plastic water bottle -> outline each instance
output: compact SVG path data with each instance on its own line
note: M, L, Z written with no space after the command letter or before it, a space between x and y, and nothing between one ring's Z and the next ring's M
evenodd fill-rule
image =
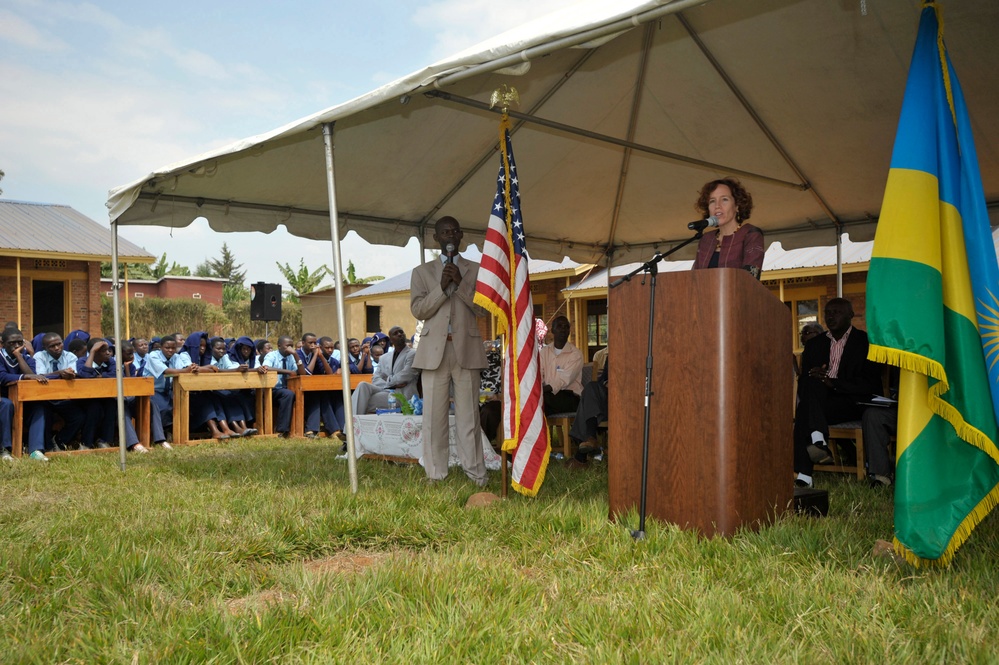
M388 401L388 408L391 410L396 410L398 407L397 399L394 394L389 394Z

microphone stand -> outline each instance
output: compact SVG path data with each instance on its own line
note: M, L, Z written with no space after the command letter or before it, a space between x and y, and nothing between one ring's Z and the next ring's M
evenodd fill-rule
M652 391L653 343L656 282L659 262L675 252L702 237L703 229L696 231L695 235L665 253L656 253L654 257L631 272L611 283L608 288L615 288L640 273L647 272L650 276L649 305L649 317L646 365L644 413L642 470L641 475L641 490L639 516L639 525L637 530L631 530L631 535L635 541L645 540L645 530L648 468L650 413Z

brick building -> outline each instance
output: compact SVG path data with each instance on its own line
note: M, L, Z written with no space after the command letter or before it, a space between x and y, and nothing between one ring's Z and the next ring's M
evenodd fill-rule
M227 280L223 278L167 275L157 280L136 280L128 279L123 285L122 298L160 298L201 300L214 305L223 306L223 291ZM101 291L110 298L112 294L112 280L108 278L101 278Z
M0 200L0 319L17 322L26 338L41 332L58 332L64 335L73 329L82 329L101 336L100 262L111 260L112 231L68 206ZM119 261L125 262L153 263L155 258L140 247L118 236Z

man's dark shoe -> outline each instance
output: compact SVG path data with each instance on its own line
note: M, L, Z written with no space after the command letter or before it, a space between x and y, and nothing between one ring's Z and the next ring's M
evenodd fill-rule
M870 487L874 489L885 487L892 487L893 481L891 477L878 474L869 474L868 479Z
M814 444L810 444L807 449L809 456L814 464L828 464L833 462L833 458L830 451L827 447Z

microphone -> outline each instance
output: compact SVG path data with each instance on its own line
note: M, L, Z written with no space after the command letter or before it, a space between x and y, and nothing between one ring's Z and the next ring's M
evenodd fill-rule
M445 247L445 253L447 257L447 262L453 264L454 262L454 253L456 248L454 244L449 242Z
M718 220L716 216L711 216L705 219L692 222L688 224L688 229L694 231L701 231L708 227L718 227Z

